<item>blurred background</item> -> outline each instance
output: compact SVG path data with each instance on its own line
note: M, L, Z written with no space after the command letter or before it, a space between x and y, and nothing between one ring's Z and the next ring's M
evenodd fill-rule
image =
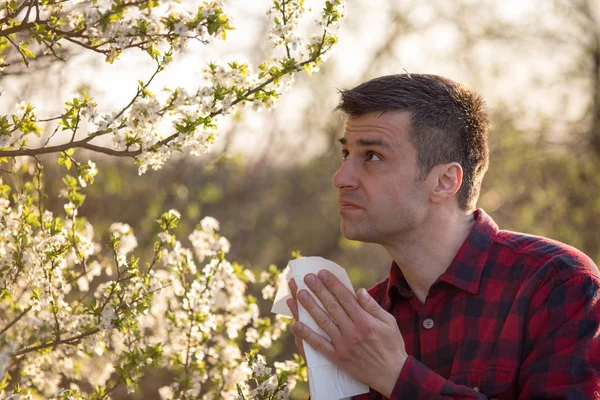
M295 87L283 96L275 112L258 114L249 111L228 117L213 151L205 157L180 156L158 171L139 176L131 159L110 159L94 154L79 153L79 160L88 157L99 165L97 182L86 190L88 197L80 212L104 233L115 220L130 224L135 229L142 255L152 252L153 235L159 231L155 220L160 213L174 207L183 214L178 237L183 241L203 216L211 215L221 221L221 231L232 243L229 258L259 273L272 264L283 270L294 251L330 259L347 268L355 287L370 286L387 276L391 259L380 247L346 240L339 233L336 193L330 181L341 160L337 139L343 134L343 116L332 112L338 100L337 88L349 88L376 76L404 72L441 74L469 85L485 97L492 116L490 139L491 157L479 204L502 228L547 236L577 247L600 264L599 228L600 219L600 0L457 0L453 1L391 0L348 0L347 18L340 32L340 43L331 57L314 76L299 75ZM125 55L113 65L104 64L102 57L71 53L68 63L49 58L0 76L0 105L10 113L16 102L27 99L38 105L38 116L54 115L71 93L84 87L106 112L122 106L135 91L136 80L147 78L152 67L142 55ZM227 1L236 29L225 47L189 47L156 82L156 91L164 84L198 87L201 68L212 58L259 63L271 49L266 37L270 24L265 14L269 1ZM57 194L62 187L61 171L56 163L46 162L50 209L63 209ZM270 361L289 359L295 348L290 334L269 352ZM300 384L293 397L302 400L308 395L306 384ZM268 314L270 303L262 302L262 311ZM109 236L95 238L104 244Z

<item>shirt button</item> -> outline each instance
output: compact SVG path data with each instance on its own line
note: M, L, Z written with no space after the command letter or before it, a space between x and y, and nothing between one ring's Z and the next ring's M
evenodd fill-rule
M423 326L425 329L429 329L433 328L434 324L434 321L430 318L426 318L428 319L423 320Z

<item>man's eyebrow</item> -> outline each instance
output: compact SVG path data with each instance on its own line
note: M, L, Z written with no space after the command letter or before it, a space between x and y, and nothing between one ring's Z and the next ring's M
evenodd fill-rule
M378 146L386 148L391 148L391 144L388 142L381 139L358 139L356 142L357 145L362 146ZM337 140L343 145L347 145L348 142L346 138L343 137Z

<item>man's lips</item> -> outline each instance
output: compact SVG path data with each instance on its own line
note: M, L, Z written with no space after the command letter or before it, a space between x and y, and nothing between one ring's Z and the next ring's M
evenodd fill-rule
M342 200L340 201L339 202L339 209L342 210L348 211L353 210L357 210L361 208L360 206L359 206L355 203L347 201Z

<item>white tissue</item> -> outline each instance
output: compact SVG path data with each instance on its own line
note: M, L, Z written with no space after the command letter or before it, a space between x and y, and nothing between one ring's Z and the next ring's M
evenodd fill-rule
M338 368L323 355L311 347L308 343L304 342L304 347L308 371L311 400L333 400L348 399L353 396L369 392L369 387L359 382L342 370ZM337 264L321 257L305 257L290 261L280 276L279 285L271 312L292 317L291 311L285 301L291 297L287 281L294 278L299 290L305 289L310 293L319 305L323 308L321 303L304 282L304 276L310 273L316 274L321 270L327 270L333 274L354 293L352 284L345 270ZM316 324L308 312L298 302L299 310L299 320L317 333L328 339L328 335Z

